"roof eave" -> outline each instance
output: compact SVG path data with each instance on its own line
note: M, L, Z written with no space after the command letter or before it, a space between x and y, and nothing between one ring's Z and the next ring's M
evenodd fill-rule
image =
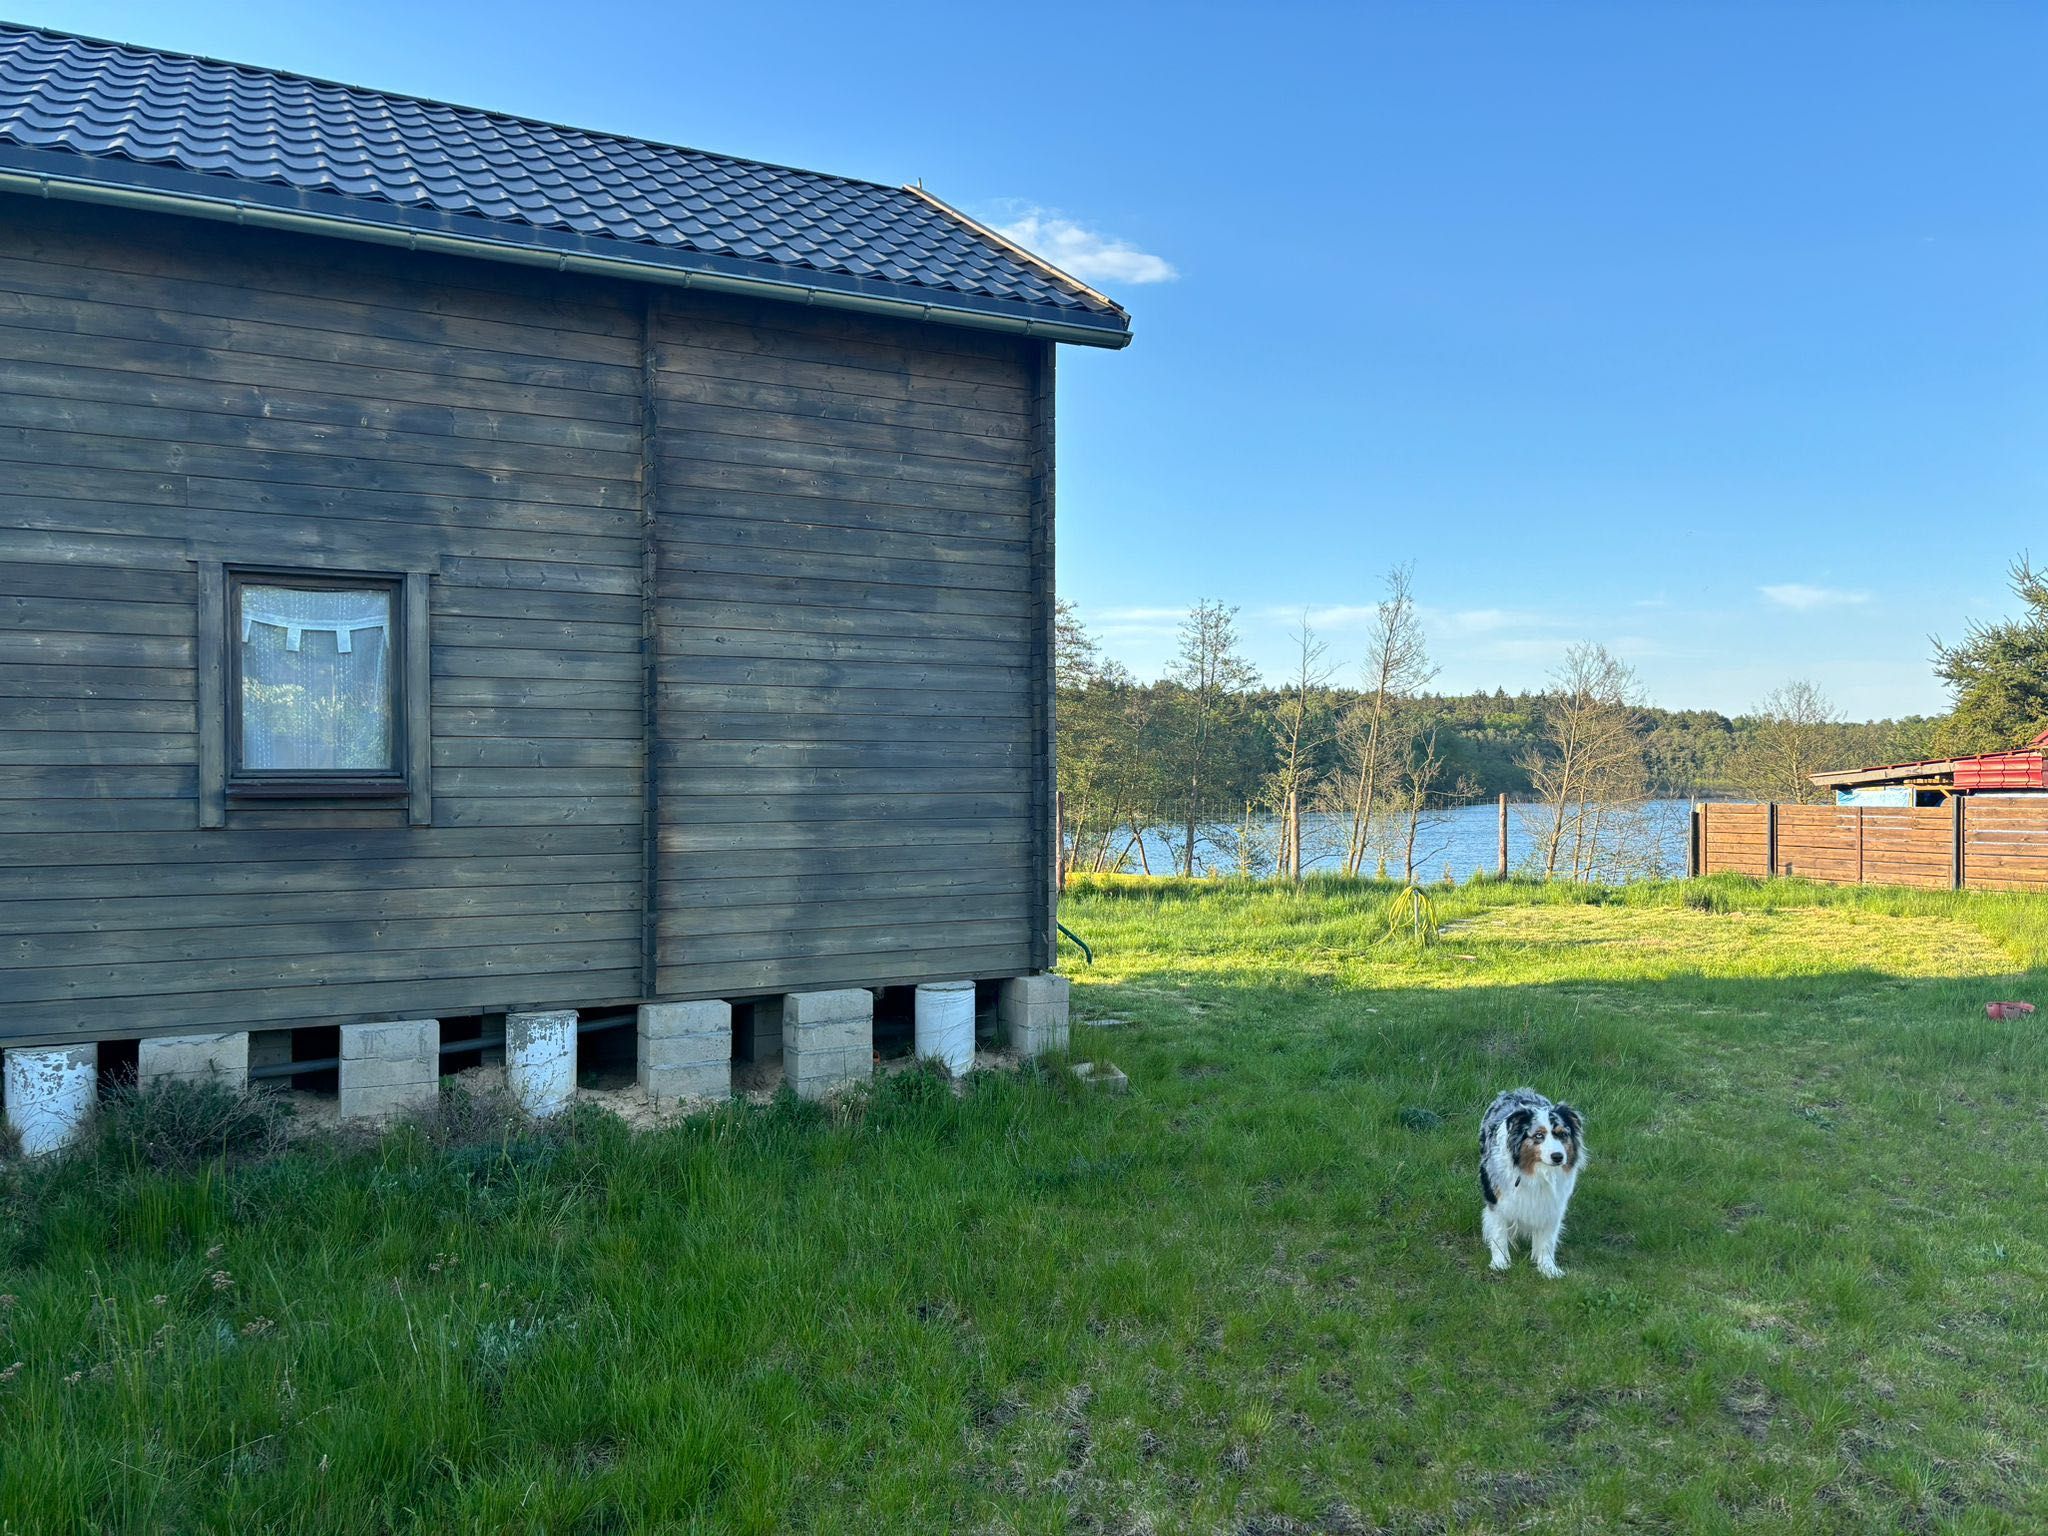
M175 168L0 144L0 192L118 206L605 277L721 292L1019 334L1043 340L1114 349L1129 345L1131 333L1125 316L1078 314L1051 319L1037 306L835 273L813 272L674 248L633 245L613 239L511 224L265 183L233 181Z
M1853 770L1820 772L1809 775L1810 782L1820 787L1840 788L1883 783L1903 783L1953 774L1960 760L1948 759Z

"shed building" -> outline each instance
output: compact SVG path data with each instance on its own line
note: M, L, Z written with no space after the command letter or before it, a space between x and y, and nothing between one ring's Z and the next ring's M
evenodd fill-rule
M1883 806L1937 806L1953 796L2041 792L2048 786L2048 731L2043 731L2022 749L1811 774L1814 785L1834 790L1837 804Z
M1019 1039L1056 1039L1051 671L1055 345L1125 346L1124 310L927 194L40 30L0 26L0 1023L16 1121L33 1093L69 1091L101 1045L168 1072L328 1062L366 1114L428 1092L452 1032L559 1050L565 1027L637 1021L641 1078L657 1089L715 1088L722 1056L772 1044L780 1020L825 1082L866 1070L861 997L926 983L995 982Z

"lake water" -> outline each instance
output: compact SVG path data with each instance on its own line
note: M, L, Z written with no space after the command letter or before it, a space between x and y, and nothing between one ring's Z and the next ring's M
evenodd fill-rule
M1441 879L1447 866L1457 881L1469 880L1476 870L1491 874L1498 866L1498 806L1490 802L1431 812L1417 840L1418 876L1431 881ZM1637 877L1680 876L1685 871L1691 800L1656 800L1643 805L1650 865ZM1343 818L1312 814L1304 819L1304 872L1339 870L1347 824ZM1528 867L1536 852L1535 818L1542 814L1542 806L1509 805L1509 863L1511 871ZM1238 870L1233 829L1215 827L1212 839L1197 849L1196 873L1236 874ZM1145 839L1145 853L1154 874L1175 873L1179 833L1155 828ZM1255 829L1262 851L1261 873L1270 873L1277 825L1269 820ZM1389 853L1389 872L1400 874L1400 858ZM1375 873L1378 858L1369 855L1365 873ZM1130 868L1140 868L1134 854Z

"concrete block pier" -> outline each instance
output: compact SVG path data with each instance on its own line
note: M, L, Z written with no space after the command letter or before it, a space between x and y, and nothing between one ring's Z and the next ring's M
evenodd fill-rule
M729 1001L712 1000L641 1005L637 1015L637 1072L640 1085L657 1107L668 1107L683 1099L722 1100L732 1097L732 1011Z
M506 1015L503 1060L507 1090L523 1111L537 1118L546 1118L568 1107L576 1087L578 1013L573 1009L538 1012L513 1012Z
M874 1060L873 1031L874 996L864 988L788 994L783 998L783 1047L785 1079L799 1096L816 1098L872 1076Z
M238 1092L246 1090L250 1080L250 1035L246 1032L150 1038L138 1042L137 1082L140 1087L168 1081L214 1081Z
M1003 1043L1018 1055L1029 1058L1050 1052L1065 1052L1069 1045L1069 980L1056 974L1035 974L1005 980L999 985L998 1020Z
M339 1076L339 1114L345 1120L383 1123L433 1107L438 1094L440 1027L435 1019L341 1026L340 1032Z
M17 1135L23 1155L32 1157L52 1154L80 1138L87 1129L96 1100L98 1056L96 1043L64 1047L38 1047L9 1049L4 1052L4 1090L7 1122Z

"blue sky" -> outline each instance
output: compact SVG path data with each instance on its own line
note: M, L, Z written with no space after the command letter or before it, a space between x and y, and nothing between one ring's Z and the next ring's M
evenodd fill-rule
M1535 686L1572 640L1599 639L1632 661L1655 703L1740 710L1788 677L1809 676L1857 717L1939 708L1927 637L2007 610L2003 567L2030 542L2048 486L2047 6L1981 3L1377 3L1326 7L540 5L17 3L13 18L883 180L912 180L996 223L1029 228L1133 310L1138 341L1125 354L1062 350L1060 583L1118 656L1148 674L1170 653L1175 613L1202 596L1236 603L1253 659L1277 673L1304 609L1349 660L1386 566L1413 560L1445 688Z

